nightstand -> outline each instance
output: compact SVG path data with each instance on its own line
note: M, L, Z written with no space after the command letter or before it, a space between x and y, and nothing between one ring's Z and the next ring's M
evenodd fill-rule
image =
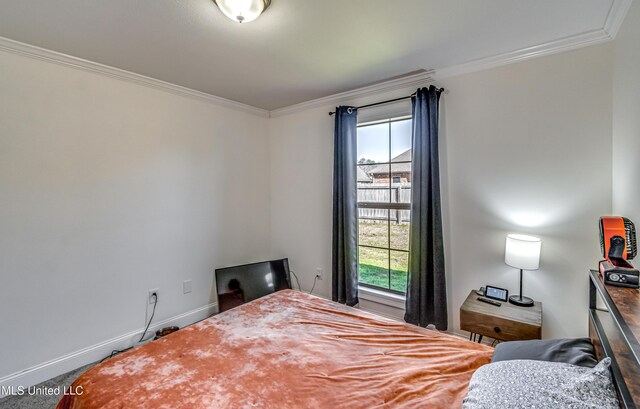
M460 325L461 329L480 336L479 343L484 335L501 341L541 339L542 313L542 304L536 301L532 307L521 307L505 302L501 302L501 306L496 306L478 301L479 294L472 290L460 309Z

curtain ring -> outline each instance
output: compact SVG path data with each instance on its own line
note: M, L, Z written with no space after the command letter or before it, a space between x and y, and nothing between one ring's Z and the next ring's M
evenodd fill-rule
M348 114L352 114L353 112L353 108L351 107L350 106L347 110Z

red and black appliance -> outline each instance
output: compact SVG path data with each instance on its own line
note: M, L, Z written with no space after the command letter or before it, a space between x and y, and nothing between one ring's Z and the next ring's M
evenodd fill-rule
M600 218L600 244L603 256L606 259L599 262L599 268L600 274L606 284L626 287L639 288L639 282L640 272L628 261L634 258L637 253L636 233L634 223L625 217L604 216Z

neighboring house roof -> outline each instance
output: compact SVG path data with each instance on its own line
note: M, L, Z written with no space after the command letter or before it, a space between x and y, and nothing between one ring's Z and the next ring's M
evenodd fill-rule
M411 161L412 157L411 152L413 151L409 148L408 150L395 157L391 159L392 164L391 167L391 174L400 173L405 173L411 171L411 163L398 163L396 164L392 162L402 162ZM376 167L370 171L370 175L389 175L389 164L384 164Z
M357 182L365 183L369 183L372 182L372 178L359 166L357 166Z

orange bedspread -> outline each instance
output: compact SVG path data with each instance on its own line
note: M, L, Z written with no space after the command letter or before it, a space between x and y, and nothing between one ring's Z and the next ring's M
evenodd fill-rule
M489 362L493 352L491 348L451 336L390 320L296 291L286 290L268 296L213 317L95 366L77 379L72 386L83 386L83 396L66 396L58 405L58 409L137 408L375 408L384 407L413 408L449 408L460 407L472 374L478 367Z

